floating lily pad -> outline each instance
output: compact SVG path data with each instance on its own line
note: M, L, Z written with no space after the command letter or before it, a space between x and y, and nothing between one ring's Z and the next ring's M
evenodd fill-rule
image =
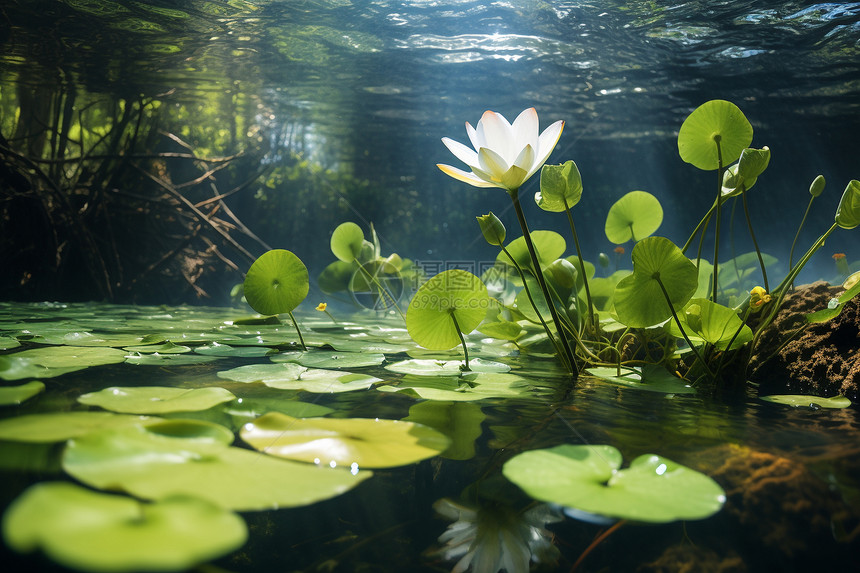
M83 404L97 406L107 410L120 413L157 414L205 410L219 404L236 399L234 393L220 387L184 388L148 386L146 387L111 387L95 392L85 394L79 397L78 401Z
M140 354L130 355L126 357L126 363L141 366L157 366L161 367L168 366L184 366L207 363L217 360L220 357L214 356L205 356L186 353L176 354L168 354L155 353L151 354Z
M218 372L217 377L225 379L245 383L261 382L267 384L271 382L277 383L297 380L299 375L307 369L295 363L277 363L275 364L252 364Z
M236 550L247 540L247 529L242 518L234 513L193 497L173 498L156 503L143 503L127 497L92 492L74 484L62 482L48 482L32 486L13 502L3 519L3 534L7 544L16 551L26 553L41 549L52 559L62 565L85 571L183 571Z
M183 345L178 345L170 341L167 341L161 344L142 345L123 347L128 352L135 352L143 354L152 354L156 353L161 354L181 354L191 352L191 348Z
M667 459L653 454L646 454L635 458L627 469L619 469L623 458L617 449L608 445L561 445L553 448L529 451L516 455L503 465L503 474L533 498L602 516L641 522L664 523L679 520L694 520L707 518L720 510L725 501L724 491L710 477Z
M352 418L295 418L277 413L270 413L244 425L240 433L242 439L258 450L278 457L332 466L351 466L356 463L359 468L380 468L408 465L439 454L449 446L450 440L443 434L429 427L409 422L395 420Z
M161 419L144 416L123 415L106 412L59 412L55 413L32 414L0 420L0 440L28 442L57 442L84 435L88 433L114 427L157 422Z
M94 366L119 363L125 361L125 355L123 351L111 348L95 347L54 346L50 347L28 349L11 354L0 356L0 378L7 380L18 380L24 378L50 378Z
M45 387L44 383L37 381L32 381L18 386L4 387L0 387L0 406L5 405L16 405L21 403L44 391Z
M342 371L319 369L307 369L294 381L287 380L281 381L268 381L264 383L269 387L288 390L302 390L315 393L337 393L368 389L375 384L383 380L369 375Z
M597 367L584 369L590 375L615 384L638 390L674 394L693 394L697 391L686 381L678 378L670 373L664 368L654 365L648 365L643 367L622 367L618 376L619 369L609 367Z
M20 342L15 338L10 337L6 336L0 336L0 350L10 350L21 346Z
M98 432L69 442L63 456L63 469L80 481L96 488L123 491L144 499L164 499L178 495L195 496L225 508L241 511L249 511L306 505L344 493L372 475L370 471L361 471L354 475L347 469L323 467L269 457L246 449L179 438L159 436L137 426L118 430Z
M257 397L259 398L237 398L237 400L226 405L223 411L241 423L250 421L270 412L277 412L296 417L317 417L324 416L334 411L332 408L318 404L290 399Z
M317 368L354 368L379 365L385 361L385 355L376 353L362 353L315 351L270 355L271 362L294 362L302 366Z
M390 353L401 353L406 352L416 347L414 344L396 344L368 338L366 339L352 338L348 340L333 340L328 344L340 352L356 352L377 354Z
M210 344L205 345L194 348L195 353L207 356L239 358L250 358L263 357L274 351L271 348L263 346L242 346L238 345L234 346L215 341Z
M164 336L155 336L156 340L149 342L145 341L145 337L127 334L108 334L104 333L94 334L91 332L71 332L63 336L63 343L73 346L117 347L115 348L144 344L155 344L164 342Z
M399 381L397 385L385 385L377 386L377 390L388 392L395 392L418 398L442 401L471 401L492 398L529 398L533 396L532 388L524 378L511 374L491 374L473 373L460 378L448 377L431 377L407 375Z
M760 400L771 402L797 407L814 407L839 409L851 406L851 401L845 396L824 397L804 395L771 395L767 396L762 396Z

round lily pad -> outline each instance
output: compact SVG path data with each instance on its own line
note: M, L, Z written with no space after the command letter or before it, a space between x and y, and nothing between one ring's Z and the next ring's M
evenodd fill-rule
M368 389L375 383L381 382L381 379L369 375L335 370L319 369L315 368L304 370L295 380L264 380L265 384L272 388L291 390L302 390L315 393L337 393Z
M384 366L388 370L402 374L412 374L418 376L446 376L459 375L464 361L454 360L409 359ZM479 358L470 360L470 372L495 372L502 373L511 371L510 365Z
M218 372L217 377L243 383L263 382L261 383L292 381L298 379L299 375L307 369L295 363L278 363L274 364L252 364Z
M623 244L630 240L639 241L655 232L661 225L663 218L663 211L659 200L651 194L644 191L631 191L623 196L610 207L605 224L605 233L610 242L617 244Z
M45 386L43 382L37 381L32 381L21 385L8 387L0 387L0 406L7 405L18 405L45 390Z
M393 467L411 464L439 454L450 445L450 440L443 434L427 426L415 423L395 420L352 418L295 418L278 413L270 413L244 425L240 432L241 438L259 451L279 457L331 466L353 466L375 468Z
M55 347L36 348L17 352L6 357L11 358L21 358L26 359L35 364L49 368L75 368L114 364L124 362L127 353L117 349L100 347L86 347L61 346Z
M218 387L209 387L189 389L185 388L150 386L146 387L111 387L95 392L85 394L79 397L78 401L83 404L98 406L110 411L122 413L156 414L205 410L219 404L235 399L235 395L226 389Z
M432 400L462 402L493 398L531 398L533 394L533 389L524 378L512 374L498 373L472 373L459 378L438 376L434 377L406 375L395 385L379 385L376 389L380 391L401 393L412 397Z
M358 257L361 252L364 242L364 235L362 230L356 223L350 222L345 222L337 226L332 234L330 245L332 253L341 261L345 263L351 263Z
M529 451L516 455L504 464L503 475L535 499L558 504L597 515L640 522L663 523L679 520L705 519L720 510L725 501L725 493L719 485L706 475L654 454L645 454L635 458L627 469L619 469L623 458L617 449L608 445L560 445L553 448Z
M124 350L128 352L135 352L143 354L152 354L156 353L161 354L181 354L191 352L191 348L183 345L178 345L170 341L159 344L150 344L124 347Z
M94 492L70 483L60 482L46 482L31 487L13 502L3 519L3 534L7 544L14 550L25 553L41 549L53 560L65 566L86 571L120 572L131 571L183 571L236 550L247 540L247 529L242 518L232 512L193 497L176 497L156 503L142 503L131 498Z
M379 365L385 361L385 355L378 353L344 352L316 351L271 355L269 359L276 363L284 361L293 362L305 367L322 368L354 368Z
M472 332L485 317L489 301L487 289L483 282L473 274L459 269L453 269L438 274L421 286L412 298L406 316L406 324L408 332L415 342L429 350L447 350L460 344L460 333L467 334Z
M720 350L725 350L731 341L732 349L738 348L753 339L753 333L749 326L745 325L734 310L704 298L694 298L678 313L679 321L689 339L694 342L707 342L712 344ZM671 320L666 327L672 335L678 337L682 336L681 330L675 322Z
M648 327L658 324L673 315L669 303L677 310L688 302L696 290L698 278L698 272L695 265L668 239L661 237L648 237L637 243L632 252L634 270L633 274L622 279L617 284L614 295L615 308L620 322L631 327ZM663 288L668 296L668 302L664 294ZM662 289L658 280L662 282Z
M255 358L265 356L274 351L270 348L266 347L238 345L234 346L217 342L193 348L195 353L207 356L245 358Z
M246 301L257 312L264 315L275 315L293 311L306 297L309 290L309 278L307 269L303 262L292 252L276 248L265 253L254 262L248 271L244 283L244 293Z
M632 389L671 394L695 394L695 390L687 381L674 376L661 366L653 365L647 365L643 367L624 367L620 369L609 367L596 367L584 369L586 373L597 378Z
M720 164L717 148L718 141L723 167L727 166L738 159L742 151L751 144L753 136L753 128L740 109L733 103L723 100L711 100L698 107L683 122L678 135L678 148L681 159L703 170L716 170Z
M27 442L58 442L108 428L158 422L161 418L117 414L108 412L59 412L55 413L32 414L0 420L0 440L5 440Z
M222 444L160 435L137 426L111 431L104 431L71 440L64 451L62 464L65 471L82 482L96 488L123 491L144 499L164 499L177 495L189 495L201 498L222 507L242 511L249 511L306 505L344 493L372 475L370 471L352 473L347 469L323 467L269 457L246 449L226 446Z
M832 408L839 409L851 406L851 401L845 396L824 397L805 395L771 395L767 396L762 396L760 400L788 405L795 407L809 407Z

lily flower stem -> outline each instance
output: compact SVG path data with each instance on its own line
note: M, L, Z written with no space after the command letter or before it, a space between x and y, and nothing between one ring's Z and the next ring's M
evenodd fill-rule
M815 198L813 195L810 199L800 224L798 228L791 247L789 259L789 271L793 268L792 264L793 258L793 254L797 241L810 211L813 202Z
M741 194L746 219L752 240L755 248L762 272L765 290L769 291L768 279L764 262L754 232L748 208L745 185L742 185Z
M718 183L717 188L716 211L714 255L713 266L713 287L712 302L717 303L718 287L719 247L720 242L722 195L722 184L724 172L719 135L714 137L717 151L718 165Z
M726 357L730 354L731 347L737 337L741 332L752 310L751 307L747 307L739 328L737 329L724 350L716 369L715 375L718 376L725 363Z
M549 294L545 279L543 275L540 263L535 250L524 214L518 196L519 188L511 190L509 194L512 200L530 256L536 276L550 311L552 318L560 339L564 351L570 365L569 368L572 374L576 377L579 373L575 358L562 326L555 307Z
M528 299L547 335L549 339L555 347L558 354L564 359L566 359L566 357L559 345L560 343L552 333L549 327L546 323L543 317L538 310L533 298L526 279L525 274L522 268L510 254L502 244L501 249L508 258L517 271L522 281Z
M571 212L567 202L567 198L563 197L566 212L574 241L575 246L579 263L579 269L583 282L586 295L586 299L588 307L588 331L592 333L597 339L597 324L596 324L593 310L588 278L585 271L584 262L579 242Z
M706 227L715 209L716 205L712 205L712 206L699 222L696 227L693 231L681 250L683 254L689 247L693 240L701 229L704 234L703 227Z
M449 313L461 342L463 348L465 360L465 366L464 371L470 371L469 360L469 356L467 346L462 332L460 328L453 309L450 309Z
M607 529L595 538L593 542L586 548L573 565L570 570L571 573L575 572L590 552L627 522L626 520L620 520Z
M290 317L298 335L301 346L303 351L307 351L307 348L297 322L292 312L288 312Z
M691 350L695 354L696 358L703 366L711 378L716 378L711 370L689 338L680 322L667 291L658 273L655 273L654 278L660 287L675 322Z

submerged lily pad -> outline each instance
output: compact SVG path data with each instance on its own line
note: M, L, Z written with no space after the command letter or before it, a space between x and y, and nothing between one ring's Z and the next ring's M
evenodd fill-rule
M725 501L725 494L721 487L708 476L655 454L646 454L635 458L627 469L619 469L623 458L617 449L608 445L561 445L552 448L522 452L504 463L503 474L533 498L602 516L641 522L664 523L679 520L705 519L720 510Z
M45 390L44 383L37 381L32 381L18 386L4 387L0 387L0 406L5 405L18 405Z
M619 385L638 390L674 394L693 394L697 391L686 381L676 377L660 366L648 365L644 367L623 367L619 370L612 367L597 367L584 369L586 373L597 378Z
M224 388L216 387L209 387L189 389L185 388L150 386L146 387L111 387L95 392L85 394L79 397L78 401L83 404L98 406L114 412L144 414L163 414L161 413L205 410L218 404L230 401L236 398L234 394Z
M123 572L128 571L183 571L238 549L247 540L247 529L242 518L234 513L193 497L172 498L156 503L142 503L131 498L94 492L70 483L48 482L32 486L13 502L3 519L3 534L7 544L16 551L26 553L41 549L53 560L65 566L87 571Z
M27 442L58 442L85 435L92 432L115 427L158 422L161 418L118 414L107 412L58 412L56 413L32 414L0 420L0 440Z
M760 400L788 405L795 407L814 407L839 409L851 406L851 401L845 396L824 397L805 395L771 395L767 396L762 396Z
M69 442L63 456L63 469L80 481L96 488L123 491L144 499L164 499L177 495L188 495L201 498L222 507L242 511L270 509L306 505L344 493L372 475L370 471L362 471L354 475L347 469L336 469L277 459L244 449L213 443L158 435L138 426L118 430L98 432Z
M452 441L448 448L443 451L440 456L448 459L465 460L475 457L475 442L482 434L482 423L486 417L478 405L466 402L454 402L424 401L413 404L409 410L409 416L403 420L419 423L433 428L448 436Z
M256 449L274 456L324 465L378 468L393 467L411 464L437 455L449 446L450 440L443 434L427 426L410 422L394 420L353 418L295 418L278 413L269 413L252 422L245 424L240 433L241 438Z

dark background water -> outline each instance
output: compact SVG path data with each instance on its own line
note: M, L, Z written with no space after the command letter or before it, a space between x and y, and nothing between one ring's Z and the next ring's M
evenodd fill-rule
M602 234L606 210L618 197L635 188L650 191L662 201L666 216L660 233L682 244L713 199L715 176L683 163L677 155L676 132L689 112L708 99L727 99L739 105L755 128L753 146L772 148L772 163L750 194L750 207L764 249L785 261L814 176L824 174L829 186L813 207L801 240L803 249L831 224L839 197L850 179L860 177L860 152L855 142L860 120L860 3L764 2L564 2L386 1L251 1L109 2L97 0L34 1L12 0L0 8L0 108L5 126L12 126L21 93L52 95L72 91L100 101L130 101L141 96L160 101L160 128L184 135L190 143L225 155L250 149L256 163L231 176L239 180L260 166L277 166L301 158L336 178L335 184L291 185L288 177L265 187L265 178L227 200L234 212L270 245L294 250L309 266L313 277L329 261L328 238L333 227L344 220L376 224L385 251L430 261L492 261L496 252L482 241L473 217L493 209L512 231L517 222L503 191L472 188L442 174L435 163L458 163L439 141L445 135L465 142L464 122L475 124L486 108L513 118L524 108L536 106L543 127L560 118L567 124L550 162L574 159L582 172L585 192L574 212L587 259L614 247ZM835 232L806 279L833 275L832 252L846 252L850 261L860 258L855 230ZM525 205L532 228L566 229L565 218ZM736 253L748 250L747 234L738 218ZM522 190L526 199L537 189L534 180ZM231 136L216 146L219 130Z

